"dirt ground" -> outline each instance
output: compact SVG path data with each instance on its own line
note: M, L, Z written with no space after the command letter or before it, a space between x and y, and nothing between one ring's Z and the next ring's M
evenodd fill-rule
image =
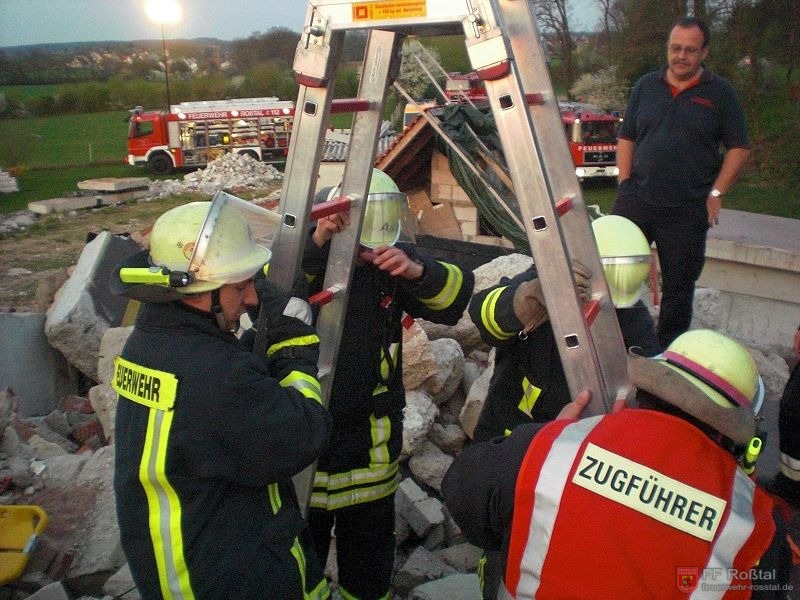
M139 237L148 230L162 213L174 206L195 200L209 199L198 196L181 196L141 201L43 216L38 216L37 222L24 231L10 234L0 233L0 312L44 312L50 304L55 293L68 278L69 269L76 264L84 246L93 236L103 231L108 231L115 234L129 234L139 241ZM250 190L245 193L233 193L247 199L265 197L280 185L276 184L272 189ZM0 220L7 218L12 215L0 215Z

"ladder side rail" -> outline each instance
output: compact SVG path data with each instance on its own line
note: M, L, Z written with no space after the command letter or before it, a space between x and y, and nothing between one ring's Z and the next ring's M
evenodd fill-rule
M273 252L267 278L285 292L290 290L296 276L300 271L310 212L313 200L326 129L328 125L335 75L330 69L337 64L344 39L344 32L337 32L324 40L309 33L303 34L298 44L294 66L296 77L304 82L299 87L293 133L290 140L278 210L282 220L273 245ZM266 329L263 325L264 317L263 310L259 317L254 349L257 354L264 355L266 351Z
M504 151L518 198L533 256L546 298L550 299L550 307L560 307L549 316L572 396L582 389L591 389L593 399L585 414L599 414L606 411L606 393L596 360L582 306L574 287L570 258L562 236L560 219L555 210L556 200L541 159L543 150L538 144L515 62L501 25L491 19L500 16L491 2L484 2L479 21L469 20L465 23L468 53L473 67L484 78L487 94L501 140L514 140L514 144L505 144Z
M359 245L360 234L366 207L366 200L377 150L387 90L398 69L400 40L396 33L380 30L371 30L368 35L358 97L370 100L370 110L355 112L339 195L353 199L349 212L350 225L332 237L323 289L338 289L332 301L322 307L317 322L317 328L321 343L319 364L322 375L332 374L322 382L324 392L329 390L332 383L348 300L350 284Z
M592 271L591 296L600 301L600 310L590 327L592 344L604 383L608 406L619 396L631 399L635 392L628 379L626 349L592 230L579 182L575 174L574 165L565 138L557 99L553 91L548 66L548 58L542 45L535 17L528 3L506 0L496 0L510 41L513 56L525 58L516 60L522 85L526 92L545 91L543 104L530 104L529 109L537 143L543 150L541 160L556 199L572 197L573 208L562 217L562 232L571 257L578 260Z

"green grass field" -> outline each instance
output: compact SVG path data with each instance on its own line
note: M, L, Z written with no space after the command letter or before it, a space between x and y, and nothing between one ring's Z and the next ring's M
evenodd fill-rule
M14 144L3 144L0 148L0 165L4 168L17 167L21 169L82 166L99 163L111 163L122 164L126 155L127 121L129 114L126 110L101 113L4 120L0 121L0 140L14 140Z
M14 142L0 144L0 168L12 171L17 177L20 192L0 195L0 214L12 212L26 208L29 202L56 197L77 191L77 182L87 179L106 177L154 177L147 170L125 165L128 112L124 111L28 119L0 120L0 139ZM749 173L737 183L725 200L726 208L800 219L800 198L769 181ZM615 189L613 182L598 182L588 181L583 185L584 199L587 205L598 204L603 212L608 212L613 204ZM333 124L338 127L349 127L352 115L332 115L338 120Z

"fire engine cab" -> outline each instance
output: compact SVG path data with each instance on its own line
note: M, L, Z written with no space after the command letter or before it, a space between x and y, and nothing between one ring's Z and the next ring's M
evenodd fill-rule
M619 172L616 162L617 136L622 119L618 115L606 113L591 105L576 103L560 103L559 108L576 174L579 180L597 177L616 177Z
M261 161L287 155L294 113L294 102L280 100L276 97L257 98L186 102L172 105L168 114L161 111L144 111L140 106L132 110L127 143L127 162L131 165L147 165L155 174L166 174L178 168L189 167L203 167L209 162L226 153L244 154Z

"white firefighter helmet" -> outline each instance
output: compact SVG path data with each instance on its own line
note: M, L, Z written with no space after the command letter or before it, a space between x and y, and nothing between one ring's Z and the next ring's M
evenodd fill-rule
M367 201L359 243L364 247L373 248L383 245L393 246L399 239L414 242L414 229L411 225L408 212L408 202L407 195L399 190L398 186L390 176L377 168L373 168L367 197ZM339 194L339 186L327 190L327 201L331 200ZM318 194L318 198L326 191L322 190Z
M755 419L762 409L764 397L764 384L752 355L744 346L729 337L709 329L698 329L683 333L674 340L663 354L650 358L629 354L629 373L632 383L702 421L738 444L748 443L755 433Z
M142 301L163 301L178 298L182 295L199 293L216 289L225 284L243 281L251 277L270 260L272 242L281 220L278 214L223 192L217 192L211 202L193 202L170 209L158 218L151 232L149 255L146 262L136 254L120 266L119 277L122 286L116 285L117 292Z
M618 308L630 307L636 303L641 296L642 288L649 275L650 267L650 246L642 232L636 224L624 217L616 215L606 215L592 221L592 226L607 281L614 305Z

